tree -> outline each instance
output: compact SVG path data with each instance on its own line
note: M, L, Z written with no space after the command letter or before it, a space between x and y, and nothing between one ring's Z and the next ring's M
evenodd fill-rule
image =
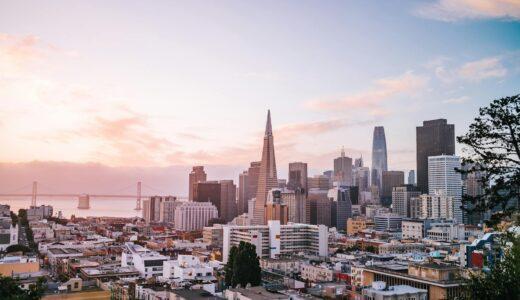
M43 277L39 277L36 283L30 285L28 290L24 290L19 287L18 281L10 277L5 277L0 275L0 299L13 300L23 299L32 300L41 299L46 289L46 279Z
M229 253L228 260L228 261L224 268L225 274L225 282L226 286L232 286L233 269L234 265L235 258L238 251L238 249L236 246L232 246Z
M515 236L510 234L502 240L506 243L503 248L505 253L503 258L498 260L491 266L488 272L475 273L471 275L465 286L464 285L467 299L480 299L484 300L499 299L520 299L520 285L518 281L520 277L520 236Z
M467 134L457 137L457 141L463 145L465 154L462 165L466 167L459 171L464 174L480 173L480 180L483 190L481 195L471 196L465 195L463 199L463 209L468 213L481 213L492 212L488 224L492 225L496 224L504 217L509 217L518 210L518 201L520 193L520 95L493 100L488 106L480 108L479 115L470 126Z
M24 254L32 251L31 250L31 249L23 245L19 244L15 245L11 245L6 248L6 253L19 252L23 252Z
M16 226L16 225L18 222L18 217L14 212L10 211L10 214L12 222L12 226Z
M225 267L225 281L227 286L235 286L240 285L244 287L248 284L255 286L260 285L261 281L261 271L259 259L256 253L256 246L246 242L240 242L239 247L233 246L230 250L228 261Z

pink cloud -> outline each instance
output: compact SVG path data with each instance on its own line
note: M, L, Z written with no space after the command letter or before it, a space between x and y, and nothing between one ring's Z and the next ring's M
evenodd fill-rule
M486 58L464 64L461 68L458 69L457 74L463 79L470 81L475 81L477 82L489 78L500 78L506 76L507 70L502 64L498 57L493 57L489 58Z
M411 72L407 72L399 76L376 80L373 87L369 90L359 93L342 97L338 99L331 99L312 101L306 103L307 107L314 110L367 110L369 114L376 115L387 114L382 106L385 102L389 101L394 97L403 94L411 94L425 87L428 79L422 76L416 75Z
M467 19L492 19L494 18L520 20L520 2L516 0L438 0L431 3L427 3L419 6L415 11L417 15L422 17L441 21L452 22Z

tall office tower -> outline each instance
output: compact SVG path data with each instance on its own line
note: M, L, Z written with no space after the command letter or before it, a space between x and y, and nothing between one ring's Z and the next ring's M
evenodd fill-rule
M381 191L382 181L382 175L383 171L387 171L387 151L385 134L383 126L375 126L373 134L372 157L372 175L371 173L372 185L378 186Z
M344 149L342 149L340 157L334 159L334 181L341 185L345 185L349 186L352 185L352 160L350 157L346 157Z
M283 225L287 224L288 220L288 208L286 204L282 200L282 189L276 188L278 189L273 189L269 191L267 201L265 207L265 218L266 222L273 220L278 220Z
M286 204L288 208L288 222L299 223L304 223L308 224L310 221L310 210L309 201L307 201L305 190L298 187L293 190L285 189L281 191L281 198L282 202Z
M257 194L255 204L253 224L260 225L266 224L264 219L265 215L264 211L268 193L272 189L278 187L278 183L275 156L273 136L270 111L268 111L265 133L263 143L262 157L259 174Z
M193 202L194 198L193 192L195 188L195 184L199 182L203 182L207 180L207 175L204 170L204 166L194 166L192 169L191 173L189 175L189 200Z
M308 198L310 210L310 223L317 225L324 225L331 228L331 201L328 197L328 190L309 190Z
M429 194L432 195L442 190L447 196L453 197L453 206L454 218L457 222L462 223L463 219L461 206L462 192L462 183L461 174L455 170L461 168L461 161L458 156L450 155L442 155L438 156L432 156L428 157L428 180Z
M222 213L220 214L220 218L228 222L234 219L237 215L237 211L236 192L237 188L233 181L234 180L221 180L220 182L221 194L220 198L221 202Z
M184 202L180 201L179 201L175 198L177 197L165 197L165 200L160 203L160 222L169 223L173 223L174 221L174 216L175 208Z
M153 196L149 198L151 199L145 200L143 202L143 209L142 216L146 223L155 222L159 222L160 220L160 205L163 200L163 198L159 196Z
M463 182L463 194L472 197L477 197L483 195L484 191L483 174L479 171L469 173L465 174L461 174ZM483 222L484 214L480 212L468 212L464 211L463 217L464 221L464 224L476 225ZM469 203L462 204L467 208L473 208L473 204ZM471 166L467 165L461 167L467 171Z
M360 168L364 166L363 161L362 155L360 158L356 158L354 161L354 168Z
M278 188L281 188L282 189L287 187L287 180L285 179L278 179Z
M193 201L198 202L210 202L217 208L218 212L220 218L222 218L223 210L221 203L222 203L221 198L221 184L217 181L207 181L195 183L194 195L193 196Z
M410 170L408 173L408 175L407 184L414 185L416 185L415 176L415 172L414 170Z
M307 180L308 184L308 188L309 190L313 189L326 190L332 188L332 178L325 175L316 175L313 177L308 177Z
M248 213L248 201L256 197L256 195L258 188L258 181L260 166L260 162L251 162L248 170L239 175L238 203L237 204L238 214Z
M404 171L382 171L382 187L380 195L380 200L381 204L388 207L392 202L392 192L393 188L404 185Z
M331 227L335 227L339 230L344 231L346 230L347 219L352 217L352 203L351 198L350 191L349 187L335 187L337 188L330 189L328 193L328 197L331 201Z
M403 217L411 217L410 210L410 199L416 197L420 196L420 192L417 187L409 184L401 186L397 187L394 187L392 193L392 211L393 213Z
M308 186L307 179L307 163L299 162L293 162L289 164L289 171L288 178L289 178L287 187L292 190L299 188L303 189L304 192L307 193Z
M359 188L359 192L365 192L370 191L370 169L367 167L359 167L354 170L354 186L356 186Z
M428 181L428 157L442 155L455 155L455 130L453 124L447 124L447 119L438 119L436 120L424 121L422 126L418 126L416 129L416 148L417 166L416 170L417 174L417 184L423 194L429 192Z
M181 231L187 231L202 230L204 226L208 226L209 220L217 218L218 214L217 208L209 202L184 202L175 208L175 229Z

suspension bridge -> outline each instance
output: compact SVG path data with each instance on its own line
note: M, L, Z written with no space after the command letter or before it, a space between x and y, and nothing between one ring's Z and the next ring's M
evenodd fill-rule
M16 190L16 191L4 193L0 193L0 198L31 197L31 206L36 206L38 197L63 198L77 198L79 202L81 197L88 196L88 198L129 199L135 199L136 203L135 210L141 210L142 208L141 202L145 199L149 199L155 195L142 195L142 188L143 185L141 181L137 182L135 194L126 193L124 194L119 192L111 193L70 193L48 192L38 192L39 183L37 181L33 181L32 186L32 192L26 191L27 192L20 191L26 189L31 186L25 186ZM146 188L163 195L169 194L146 185ZM128 187L123 188L127 189Z

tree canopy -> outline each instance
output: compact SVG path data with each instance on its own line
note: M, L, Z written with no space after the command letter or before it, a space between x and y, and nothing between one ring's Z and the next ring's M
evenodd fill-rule
M228 261L225 267L225 281L227 286L235 286L240 285L244 288L248 283L252 286L260 285L261 281L261 270L258 257L256 253L256 246L242 241L237 248L235 245L231 249L228 257Z
M17 280L10 277L5 277L0 275L0 299L11 300L34 300L42 298L46 289L46 279L43 277L39 277L36 283L30 285L28 290L23 290L19 285Z
M480 108L479 113L470 126L468 132L464 135L457 137L457 141L462 144L464 153L463 164L464 168L460 171L464 174L478 173L483 192L478 195L466 195L463 199L463 209L468 213L487 213L491 215L488 222L492 225L497 223L504 217L508 217L518 210L518 201L520 193L520 95L493 100L487 107Z

